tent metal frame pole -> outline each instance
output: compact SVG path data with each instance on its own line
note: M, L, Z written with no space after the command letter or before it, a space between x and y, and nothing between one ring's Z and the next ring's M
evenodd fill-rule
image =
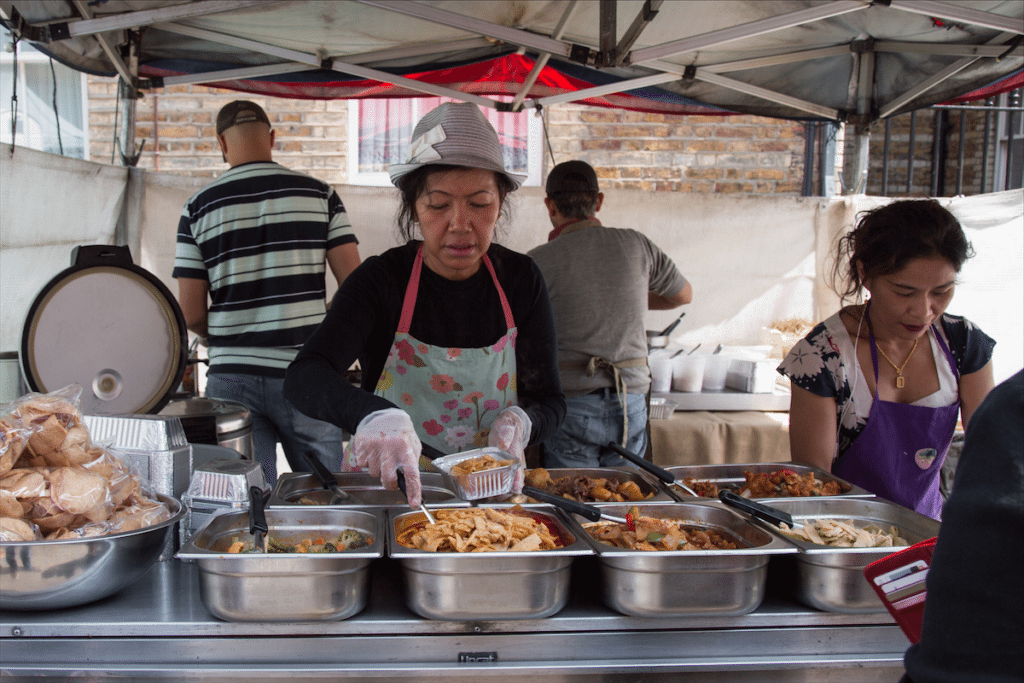
M266 4L273 4L277 0L197 0L199 1L151 10L144 10L94 18L93 12L82 12L84 19L67 22L67 31L70 37L89 35L119 30L137 29L145 26L188 18L193 18ZM76 6L81 0L75 0Z
M914 13L930 17L936 17L954 20L977 26L1003 31L1011 31L1018 34L1024 34L1024 19L1017 19L982 11L965 8L931 0L891 0L890 7L910 13Z
M527 94L531 89L550 58L550 53L541 53L511 103L511 109L514 113L519 110ZM569 4L551 35L553 39L560 40L568 24L574 15L580 0L572 0Z

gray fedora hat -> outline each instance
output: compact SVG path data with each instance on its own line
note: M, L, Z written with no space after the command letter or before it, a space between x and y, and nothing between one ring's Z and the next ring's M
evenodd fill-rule
M517 190L527 176L512 174L505 169L501 146L494 128L475 104L445 102L423 116L414 128L406 163L389 165L388 172L392 183L397 187L401 187L401 180L412 171L430 164L457 166L490 170L505 175Z

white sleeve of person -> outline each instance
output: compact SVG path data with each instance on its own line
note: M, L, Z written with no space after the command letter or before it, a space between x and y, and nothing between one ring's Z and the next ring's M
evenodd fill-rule
M386 489L397 490L397 469L402 466L405 475L409 506L416 509L420 504L422 491L418 465L422 447L409 415L397 407L371 412L361 420L357 428L353 444L354 465L367 468L370 474L379 478Z
M513 485L513 493L521 493L525 474L525 448L528 444L532 431L532 422L524 410L517 406L512 406L501 411L492 424L488 439L488 445L507 451L516 457L522 466L517 472Z

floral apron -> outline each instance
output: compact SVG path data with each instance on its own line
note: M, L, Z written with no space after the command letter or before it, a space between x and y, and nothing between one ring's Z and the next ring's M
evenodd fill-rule
M936 519L941 517L942 500L938 485L938 479L955 430L960 402L936 408L878 400L878 359L876 342L869 322L869 335L876 389L866 426L851 446L831 469L836 475L881 497ZM933 324L932 330L951 367L955 380L959 383L959 373L954 359L942 336Z
M409 414L422 443L447 454L487 446L491 423L503 409L517 404L517 387L515 345L517 331L508 301L487 255L482 258L498 292L508 330L494 344L480 348L457 348L433 346L416 340L409 333L417 296L423 260L422 245L417 253L405 294L400 320L390 352L374 393L391 401ZM346 449L342 471L358 470L350 462L350 449Z

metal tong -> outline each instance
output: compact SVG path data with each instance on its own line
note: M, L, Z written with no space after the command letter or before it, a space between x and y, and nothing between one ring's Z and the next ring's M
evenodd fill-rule
M408 500L408 495L406 481L404 473L400 466L397 470L397 479L398 487L406 497ZM436 520L421 501L419 508L425 515L430 524L436 524Z
M332 492L332 496L328 505L333 505L343 503L360 503L361 501L339 487L335 477L312 452L305 452L304 457L311 468L313 473L323 486L323 488Z
M269 531L264 508L268 495L259 486L251 486L249 490L249 513L250 531L254 539L253 551L266 554L267 550L267 535Z
M594 522L605 520L630 526L630 522L625 518L606 514L600 508L582 503L529 486L524 486L522 491L524 495L553 505L567 511L581 516Z
M789 513L740 496L729 490L720 490L719 499L724 503L774 526L784 523L791 529L797 528L793 518Z
M694 490L681 481L675 478L671 473L638 455L624 448L615 442L609 442L606 447L614 451L657 477L661 480L667 483L676 485L695 497L701 497Z

